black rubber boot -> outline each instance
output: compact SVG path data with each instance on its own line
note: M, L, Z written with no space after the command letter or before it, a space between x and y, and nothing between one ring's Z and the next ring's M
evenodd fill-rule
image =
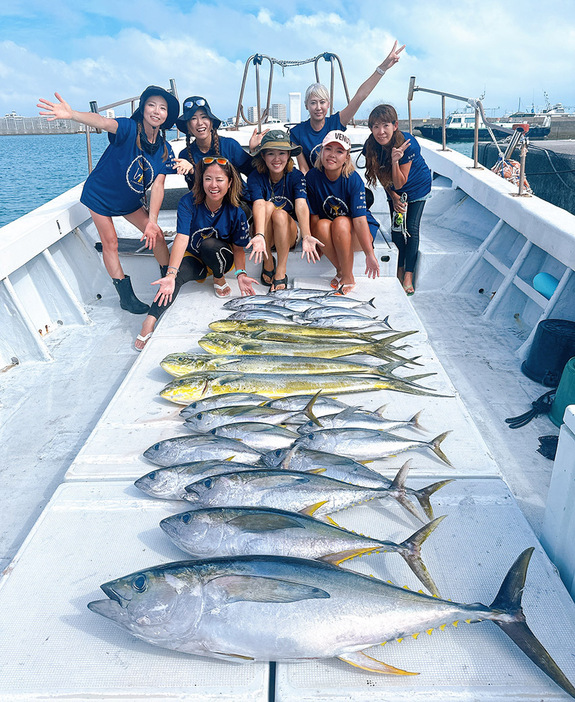
M123 279L113 279L113 283L117 291L120 298L120 304L121 308L134 314L145 314L150 310L149 306L138 299L134 293L130 279L130 277L126 275Z

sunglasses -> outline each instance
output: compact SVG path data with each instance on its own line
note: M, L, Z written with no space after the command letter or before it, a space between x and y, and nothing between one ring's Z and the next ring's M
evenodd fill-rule
M201 98L193 100L187 101L184 104L184 108L192 108L194 105L198 107L203 107L207 104L205 99Z
M220 165L225 165L230 163L227 158L219 156L207 156L202 158L202 162L206 165L210 165L211 164L216 163Z

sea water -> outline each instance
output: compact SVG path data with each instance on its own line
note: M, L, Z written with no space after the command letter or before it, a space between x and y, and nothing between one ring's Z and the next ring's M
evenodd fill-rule
M86 139L85 134L37 135L0 136L0 227L29 212L85 180L88 174ZM97 134L93 133L91 139L93 164L94 166L108 144L107 133ZM465 142L457 144L449 144L449 147L468 156L472 156L472 143Z

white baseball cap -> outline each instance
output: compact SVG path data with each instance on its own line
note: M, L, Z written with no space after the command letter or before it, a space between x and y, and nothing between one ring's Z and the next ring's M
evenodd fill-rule
M325 136L322 142L322 147L332 143L337 143L341 145L344 149L349 151L351 148L351 141L347 135L342 131L336 130L332 130Z

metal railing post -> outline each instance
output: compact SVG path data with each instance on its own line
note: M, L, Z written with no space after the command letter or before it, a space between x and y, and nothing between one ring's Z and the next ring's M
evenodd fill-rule
M478 148L479 126L479 119L480 117L479 110L476 106L475 111L474 138L474 167L475 169L479 168L478 157Z
M442 150L445 151L447 150L446 139L446 104L445 97L443 94L442 99Z

